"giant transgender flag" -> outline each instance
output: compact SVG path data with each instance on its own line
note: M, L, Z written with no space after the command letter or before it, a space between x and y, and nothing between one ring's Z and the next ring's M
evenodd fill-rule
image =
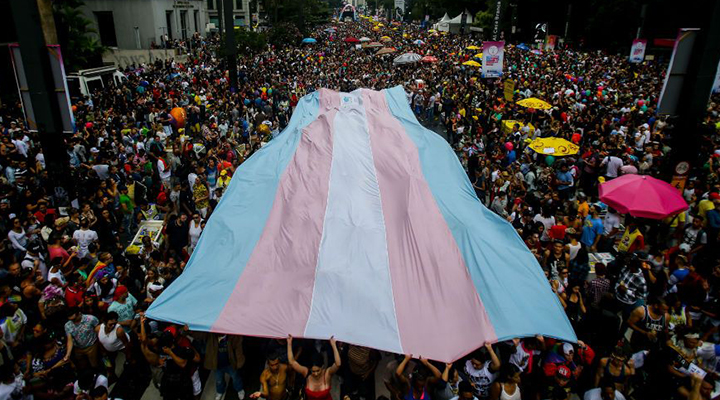
M187 325L193 330L266 337L335 338L340 341L403 354L411 354L448 363L489 342L540 334L569 341L577 340L571 326L537 262L510 224L481 205L457 157L443 138L419 125L410 108L401 86L382 91L358 90L346 94L323 89L302 98L285 130L238 168L181 276L160 295L147 312L151 318Z

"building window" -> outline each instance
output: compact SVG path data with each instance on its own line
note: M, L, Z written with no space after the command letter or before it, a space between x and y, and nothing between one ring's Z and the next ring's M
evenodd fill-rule
M187 39L187 11L183 10L184 11L180 11L180 23L181 35L182 39Z
M238 10L243 10L243 0L235 0L235 9Z
M199 10L194 10L194 16L193 14L194 22L194 32L200 32L201 30L199 24L200 24L199 17Z
M173 11L166 11L166 25L167 29L165 33L167 34L169 40L173 40L173 28L172 24L173 16Z
M207 0L207 9L210 10L215 10L215 1L213 0Z
M102 45L112 47L117 47L117 39L115 30L114 19L112 11L99 11L94 13L97 21L98 33L100 37L100 41Z

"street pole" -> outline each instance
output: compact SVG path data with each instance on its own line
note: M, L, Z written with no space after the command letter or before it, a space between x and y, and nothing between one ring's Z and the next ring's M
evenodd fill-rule
M642 38L641 37L643 33L646 17L648 4L644 4L641 6L640 21L636 35L636 39Z
M233 0L223 0L225 29L226 61L229 73L229 84L231 93L235 93L237 89L238 74L237 73L237 46L234 33Z
M19 41L23 69L27 79L29 92L37 127L39 140L42 148L51 187L47 188L49 194L53 195L61 193L60 187L69 195L69 199L75 199L75 190L72 178L63 130L63 125L59 100L55 92L55 84L47 46L46 40L48 36L43 30L38 4L34 1L22 0L10 0L12 16Z
M566 45L569 41L568 37L569 33L569 29L571 17L572 9L572 5L570 2L568 5L567 17L566 20L564 35L564 38Z

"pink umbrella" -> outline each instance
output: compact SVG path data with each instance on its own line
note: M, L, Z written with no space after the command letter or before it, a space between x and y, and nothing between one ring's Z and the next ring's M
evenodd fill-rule
M599 196L601 201L622 213L628 213L635 217L654 219L661 219L687 209L687 204L677 189L666 182L644 175L631 174L622 176L600 185L599 190Z

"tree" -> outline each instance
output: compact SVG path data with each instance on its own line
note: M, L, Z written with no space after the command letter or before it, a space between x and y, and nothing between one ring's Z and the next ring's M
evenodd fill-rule
M85 3L81 0L60 0L53 2L53 9L55 18L55 22L59 43L63 52L63 58L66 70L70 71L74 71L85 68L102 65L102 55L107 49L95 38L87 34L97 32L89 26L93 23L83 15L80 9Z

